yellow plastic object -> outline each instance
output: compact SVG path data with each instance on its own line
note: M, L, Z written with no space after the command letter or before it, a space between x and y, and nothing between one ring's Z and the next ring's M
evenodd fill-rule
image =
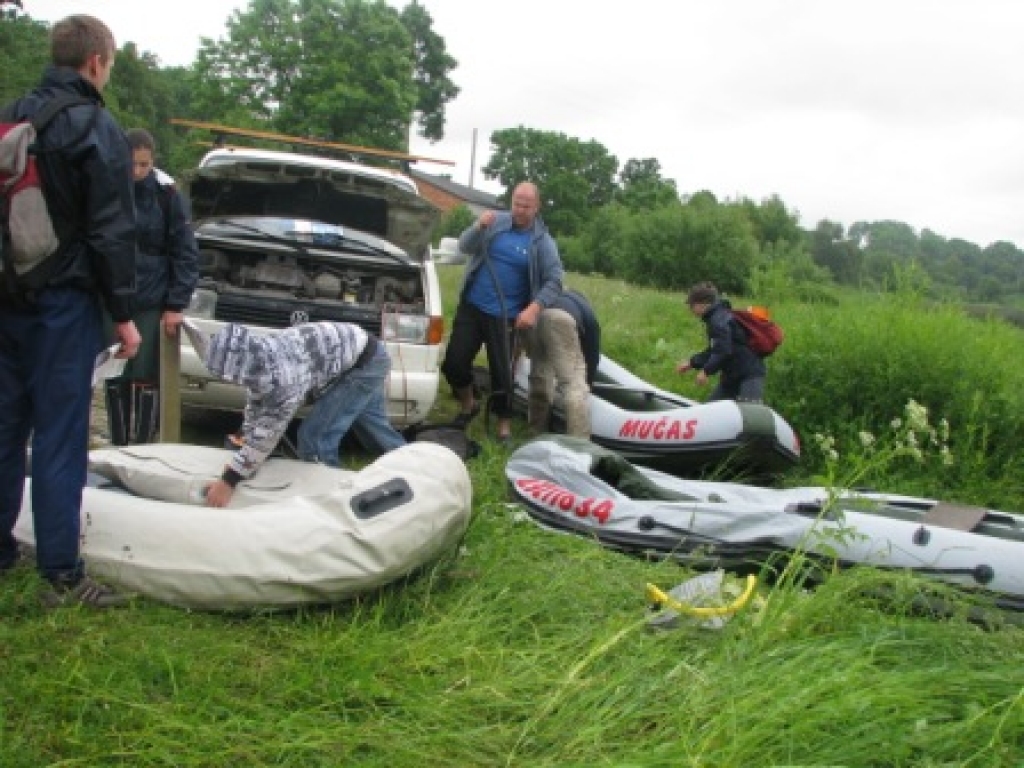
M680 602L664 592L655 585L648 583L646 587L646 595L648 600L681 614L702 618L720 617L733 615L747 604L754 592L757 585L757 578L753 575L748 575L743 593L732 603L726 606L708 607L691 606Z

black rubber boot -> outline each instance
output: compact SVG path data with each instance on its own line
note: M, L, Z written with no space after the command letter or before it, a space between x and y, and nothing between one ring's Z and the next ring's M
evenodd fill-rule
M105 387L106 407L107 411L110 443L115 446L122 446L128 444L128 433L131 415L130 382L117 379L106 380Z
M151 443L156 439L158 428L159 400L159 389L153 385L141 383L134 383L132 387L134 404L134 417L131 429L131 441L136 444Z

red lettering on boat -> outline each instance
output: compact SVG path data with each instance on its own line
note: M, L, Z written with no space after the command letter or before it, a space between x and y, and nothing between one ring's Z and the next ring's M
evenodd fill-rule
M624 438L654 439L660 441L683 440L689 440L695 437L698 422L696 419L684 421L662 417L656 420L650 420L630 419L624 422L617 436Z
M602 524L606 524L610 517L614 507L614 502L610 499L605 499L599 503L592 509L590 514Z
M536 478L519 478L515 483L519 489L539 502L563 514L571 514L581 518L592 517L600 523L605 524L609 520L614 509L614 501L609 499L598 500L592 497L584 498L580 500L571 492L553 482Z
M620 437L632 437L636 436L639 421L634 419L629 419L624 423L620 429L619 434Z

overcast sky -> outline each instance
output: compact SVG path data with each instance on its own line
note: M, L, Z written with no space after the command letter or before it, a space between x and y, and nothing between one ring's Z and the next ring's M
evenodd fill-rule
M474 131L477 138L473 186L500 191L482 177L492 131L520 126L598 142L623 164L629 159L654 157L684 195L706 188L723 198L779 196L808 229L825 217L848 226L856 221L890 219L983 245L1005 239L1024 249L1024 2L1013 0L638 0L597 4L570 0L421 0L459 65L452 76L462 92L447 108L446 140L436 144L414 140L412 152L457 161L457 168L420 164L424 172L450 173L457 182L470 183ZM22 0L31 16L50 22L74 12L94 13L111 26L120 45L129 40L159 56L164 65L191 64L201 36L220 38L232 9L248 7L237 0L183 0L157 3L140 0Z

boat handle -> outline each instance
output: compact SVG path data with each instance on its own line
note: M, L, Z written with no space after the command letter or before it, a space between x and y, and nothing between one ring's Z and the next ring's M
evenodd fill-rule
M413 492L405 478L394 478L353 496L350 503L357 518L364 520L374 518L388 511L411 501L413 497Z

